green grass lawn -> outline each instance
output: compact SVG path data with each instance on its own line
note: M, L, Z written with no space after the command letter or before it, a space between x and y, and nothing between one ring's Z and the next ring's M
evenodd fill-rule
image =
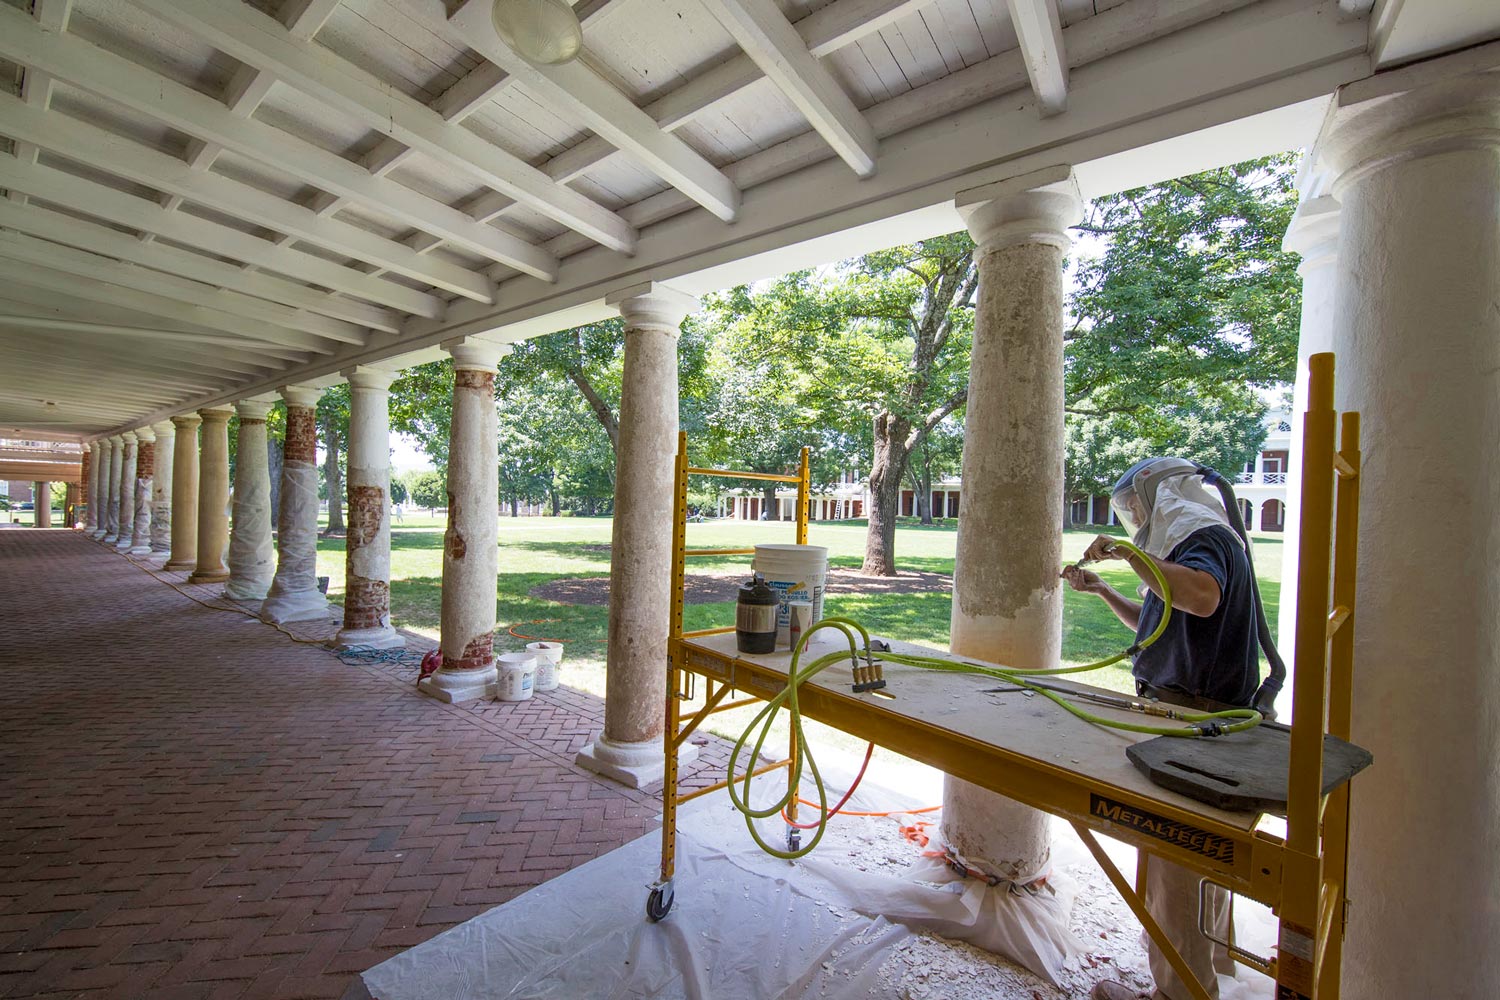
M608 576L611 521L606 518L500 518L498 650L521 648L525 643L506 631L567 642L568 682L603 693L602 659L607 615L605 607L561 604L531 596L530 590L553 580ZM436 638L440 605L442 520L416 510L392 528L392 613L396 624ZM947 649L952 596L946 591L916 594L842 595L834 588L826 598L825 611L855 618L876 633ZM1107 656L1130 644L1132 637L1099 598L1066 590L1062 656L1075 664ZM952 574L957 530L952 527L898 527L897 556L900 568ZM695 548L747 547L758 542L791 541L793 529L789 522L724 521L689 525L688 545ZM829 548L832 566L857 567L861 564L866 530L862 523L813 522L809 541ZM1265 604L1275 626L1281 562L1280 535L1255 535L1255 554ZM331 577L329 594L337 599L343 593L344 541L336 538L319 541L319 573ZM733 624L733 602L688 606L686 617L688 629ZM1069 531L1064 535L1064 558L1074 561L1094 536L1094 531ZM1106 579L1121 589L1136 585L1134 574L1120 562L1099 567ZM1129 686L1128 667L1121 665L1091 677L1092 682L1124 690ZM690 569L718 569L748 566L748 557L694 560Z

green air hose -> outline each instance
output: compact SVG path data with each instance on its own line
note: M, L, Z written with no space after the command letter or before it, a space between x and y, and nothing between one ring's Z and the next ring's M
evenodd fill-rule
M868 664L874 658L867 629L849 618L832 617L821 620L805 631L793 649L785 687L759 711L736 742L728 766L728 789L732 803L744 818L753 841L769 855L790 860L811 853L825 833L830 816L825 786L805 736L798 699L799 686L831 665L849 658L856 666L862 655ZM1130 542L1120 540L1114 544L1136 554L1150 568L1165 606L1156 628L1144 639L1109 657L1083 665L1033 669L990 666L973 662L887 652L880 653L881 661L937 671L977 674L993 677L1043 695L1087 723L1148 735L1187 738L1200 738L1249 730L1262 722L1262 714L1252 709L1233 709L1216 712L1200 712L1143 705L1141 711L1186 723L1177 727L1124 722L1085 711L1054 690L1027 683L1026 678L1085 672L1112 665L1153 645L1163 634L1172 614L1171 587L1157 563ZM784 706L789 712L795 751L785 794L776 802L761 809L750 805L754 766L736 778L737 762L759 726L749 761L758 760L778 713ZM763 839L754 821L777 815L792 804L805 767L810 772L816 789L820 816L808 844L789 851L774 847ZM812 636L822 629L835 629L845 636L849 647L819 656L803 669L801 655Z

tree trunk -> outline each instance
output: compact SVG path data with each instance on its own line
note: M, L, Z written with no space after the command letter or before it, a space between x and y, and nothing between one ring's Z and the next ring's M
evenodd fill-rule
M270 517L273 528L279 523L280 492L283 461L283 442L268 435L267 440L268 468L270 480Z
M910 426L905 420L888 413L881 413L874 420L874 451L870 482L871 501L862 574L874 576L896 576L894 536L900 497L900 487L908 459L907 442Z
M779 504L776 496L777 488L775 484L768 484L762 487L762 509L765 513L765 520L780 520L779 511Z
M344 534L346 530L343 513L343 480L339 462L341 441L338 429L330 425L327 429L326 455L324 468L328 499L328 524L325 530L326 535Z
M510 500L511 516L514 518L519 517L519 501L517 496L513 496Z
M1073 525L1071 511L1072 503L1072 499L1065 490L1063 502L1062 523L1062 529L1065 531L1072 529Z
M559 516L560 512L560 497L555 487L549 487L550 500L552 516Z

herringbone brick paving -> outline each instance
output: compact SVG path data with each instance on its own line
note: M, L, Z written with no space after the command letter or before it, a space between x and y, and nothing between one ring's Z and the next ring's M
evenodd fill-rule
M10 671L0 719L6 762L0 777L0 997L337 998L354 974L653 828L655 798L596 778L571 765L571 754L600 728L600 699L567 689L520 704L444 705L414 693L410 668L343 664L320 647L300 644L249 618L199 607L120 555L66 529L0 531L0 660ZM694 783L708 782L727 754L722 741L710 740Z

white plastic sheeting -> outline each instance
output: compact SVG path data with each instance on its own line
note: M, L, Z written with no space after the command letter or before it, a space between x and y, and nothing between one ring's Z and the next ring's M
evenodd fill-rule
M271 621L290 622L326 618L329 613L328 599L318 590L316 574L317 519L319 506L317 468L306 461L288 460L283 463L281 482L281 506L278 519L279 548L277 566L266 601L262 604L262 614Z
M892 820L840 818L814 854L794 864L772 859L755 848L722 792L689 805L679 825L676 903L667 919L653 925L644 914L648 883L655 879L660 840L653 833L581 866L362 974L344 1000L469 1000L473 998L705 998L711 1000L798 998L1053 1000L1086 995L1093 982L1110 977L1150 990L1138 929L1079 844L1060 829L1056 866L1089 879L1091 902L1073 921L1092 954L1074 954L1059 964L1056 986L996 956L944 938L960 937L1024 953L1035 932L1006 890L960 879L899 838ZM1044 906L1021 909L1033 922L1049 906L1065 920L1075 883L1060 872L1051 880L1062 884ZM1226 1000L1271 996L1267 980L1242 970L1246 983L1221 980ZM913 804L884 789L867 796L861 790L850 809L909 807ZM1131 851L1115 844L1118 864L1132 865ZM1264 940L1265 933L1245 935L1241 941Z

